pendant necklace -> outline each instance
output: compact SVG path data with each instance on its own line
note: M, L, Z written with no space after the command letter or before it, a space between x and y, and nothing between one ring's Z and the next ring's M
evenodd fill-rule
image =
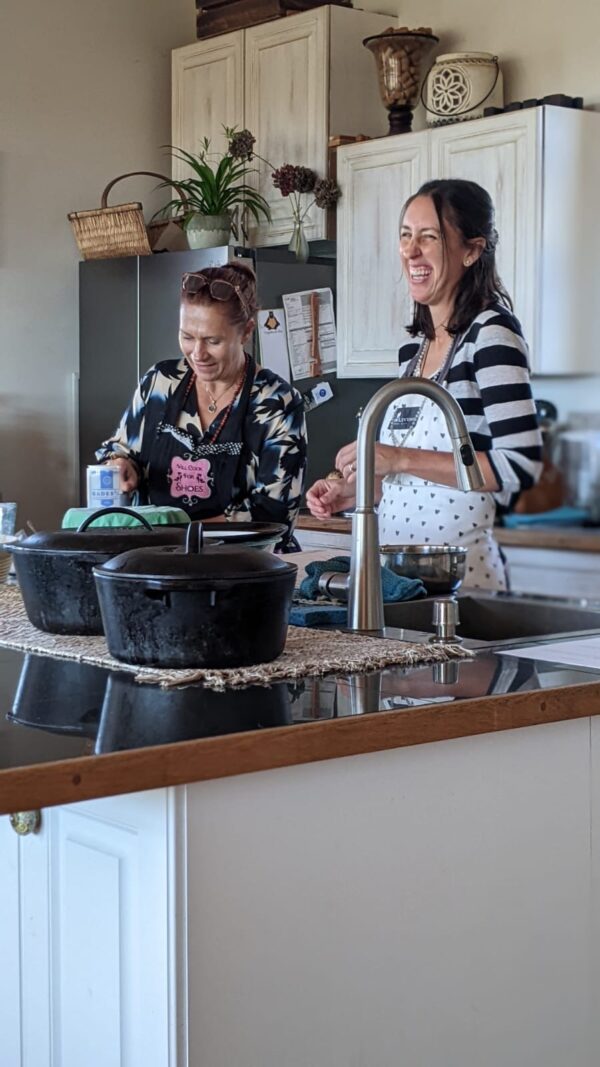
M228 420L232 410L238 398L243 390L250 363L250 357L244 352L244 366L238 379L235 385L235 392L230 402L222 412L216 427L210 439L209 444L214 444L224 428ZM203 384L211 400L208 410L213 414L216 410L217 401L229 390L225 390L219 397L214 397L204 383ZM184 407L188 397L194 387L196 380L196 375L192 373L186 389L182 404L182 408Z
M206 392L210 401L207 407L208 411L213 415L217 410L219 401L233 386L229 386L220 394L216 396L211 392L207 385L203 383Z

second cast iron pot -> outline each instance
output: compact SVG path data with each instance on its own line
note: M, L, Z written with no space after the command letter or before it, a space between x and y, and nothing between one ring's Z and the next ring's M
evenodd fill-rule
M203 546L201 524L194 522L188 528L185 548L167 546L134 550L118 556L93 569L106 639L110 653L117 659L134 664L170 668L230 668L271 661L282 652L286 640L289 610L298 568L275 555L250 549Z

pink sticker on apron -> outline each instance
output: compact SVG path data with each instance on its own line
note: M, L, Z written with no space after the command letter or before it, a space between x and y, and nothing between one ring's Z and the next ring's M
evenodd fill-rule
M172 497L194 497L205 500L211 496L211 488L209 484L210 461L203 459L195 461L183 459L179 457L173 457L171 464L171 472L169 479L171 484L170 491Z

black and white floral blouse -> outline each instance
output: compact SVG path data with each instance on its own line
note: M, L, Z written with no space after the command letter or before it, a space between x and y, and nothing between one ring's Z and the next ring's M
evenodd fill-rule
M236 400L221 432L218 425L223 413L218 413L210 426L203 428L198 413L195 389L189 387L191 372L185 358L158 363L144 375L114 435L104 442L95 455L101 463L112 454L132 459L141 471L139 503L165 503L165 487L173 484L172 475L165 470L165 443L170 453L191 459L195 465L216 463L215 453L220 451L232 457L234 467L227 501L221 510L229 520L285 523L290 536L297 516L303 491L306 461L306 433L303 402L299 393L278 376L249 359L248 386ZM173 502L188 511L191 517L202 517L202 502L196 497L188 498L172 490Z

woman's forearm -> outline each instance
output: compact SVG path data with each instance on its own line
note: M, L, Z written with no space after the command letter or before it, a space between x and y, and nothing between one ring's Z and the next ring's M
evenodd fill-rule
M389 446L376 446L389 452L387 459L389 466L388 474L401 473L410 474L428 481L450 486L457 486L456 468L453 453L420 449L396 448ZM486 453L477 451L476 456L484 479L483 492L496 492L499 488L497 479Z

